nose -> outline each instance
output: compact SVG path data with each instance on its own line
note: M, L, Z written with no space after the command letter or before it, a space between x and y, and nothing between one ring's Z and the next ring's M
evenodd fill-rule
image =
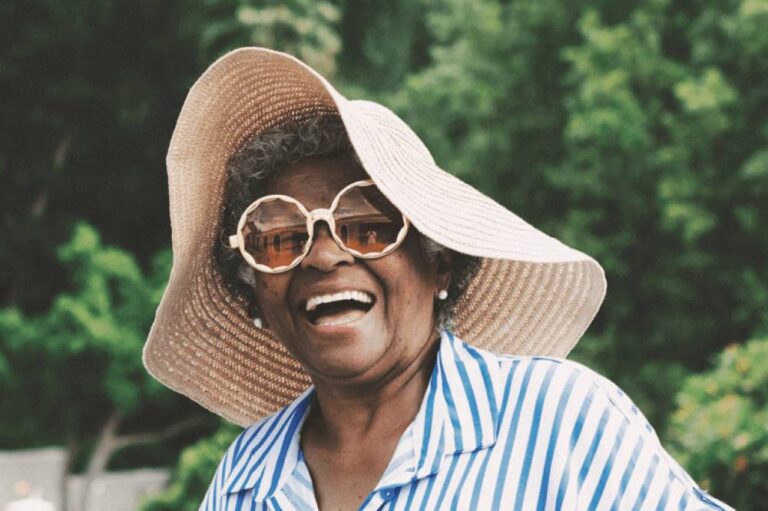
M312 245L309 252L299 265L303 268L314 268L324 272L328 272L334 269L337 265L354 263L354 257L340 248L332 236L328 224L324 221L318 221L315 225Z

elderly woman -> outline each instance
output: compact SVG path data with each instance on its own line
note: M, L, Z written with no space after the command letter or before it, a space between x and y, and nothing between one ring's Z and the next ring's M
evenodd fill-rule
M643 415L615 385L580 365L563 359L593 319L606 291L602 269L593 259L547 236L474 189L438 168L419 138L394 114L376 103L347 100L311 68L287 55L253 47L231 52L210 67L192 89L183 108L168 153L174 267L145 349L145 365L160 381L232 421L247 427L224 455L200 510L321 509L325 510L382 509L729 509L700 489L666 453Z

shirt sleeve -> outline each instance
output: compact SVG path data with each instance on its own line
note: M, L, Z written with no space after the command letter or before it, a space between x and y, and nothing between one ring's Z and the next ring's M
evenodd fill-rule
M585 373L580 384L590 386L586 394L591 401L583 423L584 435L571 451L572 458L579 460L577 500L579 509L615 509L626 510L653 509L689 511L698 510L730 510L734 509L706 493L664 449L649 422L626 394L612 382L584 367Z

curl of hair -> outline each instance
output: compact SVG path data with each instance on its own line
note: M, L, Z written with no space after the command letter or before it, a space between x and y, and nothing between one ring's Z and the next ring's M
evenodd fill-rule
M273 128L260 134L248 142L231 157L227 164L228 178L225 193L220 238L214 253L216 266L229 290L237 296L244 297L254 318L258 314L254 289L256 285L255 270L243 260L238 251L231 249L225 241L235 231L242 212L257 198L263 196L265 187L283 169L307 157L343 154L360 166L340 118L335 115L325 115ZM453 308L480 266L479 258L453 251L453 271L447 300L435 300L435 322L438 329L453 328ZM434 263L440 253L450 250L412 228L418 239L421 252L427 261Z

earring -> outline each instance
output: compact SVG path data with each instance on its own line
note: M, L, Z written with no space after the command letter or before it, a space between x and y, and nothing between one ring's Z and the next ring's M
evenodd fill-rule
M262 318L256 317L253 318L253 323L255 327L259 328L263 328L263 323L261 319Z
M448 297L448 293L447 290L443 289L442 289L438 292L437 297L440 300L444 300Z

